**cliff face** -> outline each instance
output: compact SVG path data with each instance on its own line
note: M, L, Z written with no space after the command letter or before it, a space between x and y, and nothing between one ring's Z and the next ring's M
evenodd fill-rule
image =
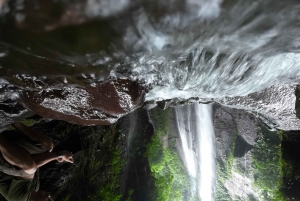
M215 192L216 199L222 200L245 199L249 197L255 197L257 201L257 195L251 184L254 181L251 157L252 148L251 147L254 143L257 136L256 126L257 122L257 119L243 111L219 106L216 106L214 110L214 124L216 139L217 176ZM239 170L236 166L240 163L240 168L244 170Z
M215 192L216 200L270 200L284 196L279 191L283 181L283 167L280 165L282 161L281 142L281 135L277 132L269 131L261 122L257 117L242 110L228 108L221 106L216 106L214 112L214 123L216 139L217 173L217 178Z

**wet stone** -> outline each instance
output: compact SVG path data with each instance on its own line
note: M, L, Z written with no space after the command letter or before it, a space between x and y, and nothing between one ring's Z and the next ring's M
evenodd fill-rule
M105 125L114 123L121 117L141 106L144 101L144 93L143 88L136 83L129 80L123 80L119 79L119 80L110 81L110 80L94 86L84 87L67 86L59 89L51 89L36 91L24 91L20 96L26 107L33 111L35 113L44 117L59 120L63 120L72 123L82 125Z

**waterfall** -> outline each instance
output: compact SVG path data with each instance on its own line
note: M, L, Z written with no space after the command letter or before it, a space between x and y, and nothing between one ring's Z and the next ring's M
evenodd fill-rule
M214 132L211 113L212 111L212 105L196 104L187 106L179 107L175 109L178 131L180 136L180 141L179 152L182 160L191 179L191 188L192 196L198 196L203 201L213 201L213 190L215 178L215 161L214 138Z

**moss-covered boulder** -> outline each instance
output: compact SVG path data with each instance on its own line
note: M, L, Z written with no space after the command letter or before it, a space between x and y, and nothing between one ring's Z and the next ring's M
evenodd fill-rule
M271 131L255 116L242 110L240 110L217 106L214 111L214 122L217 145L217 171L215 191L215 200L225 200L229 201L236 200L249 200L254 201L277 200L283 201L287 199L282 190L284 174L283 171L283 162L281 146L281 133L276 131Z

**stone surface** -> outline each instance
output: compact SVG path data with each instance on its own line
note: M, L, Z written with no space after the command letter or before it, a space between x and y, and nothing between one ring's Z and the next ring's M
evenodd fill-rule
M232 147L236 146L235 144L239 142L243 141L243 145L245 144L249 145L245 149L245 153L243 154L244 156L248 150L249 152L249 146L253 146L257 137L257 132L256 128L259 121L259 119L250 114L243 110L235 109L222 106L214 106L213 120L214 118L214 126L216 138L216 155L218 160L229 156Z
M230 196L232 200L245 200L250 199L254 201L258 200L258 196L251 184L254 180L253 175L253 171L251 159L252 150L251 149L257 137L257 131L256 129L259 119L243 110L230 108L219 105L215 105L213 115L216 140L216 148L217 168L224 167L220 170L223 176L219 175L218 176L224 179L221 185L223 185ZM229 173L230 171L230 175L226 175ZM219 187L215 188L218 190Z
M36 114L48 118L59 120L63 120L71 123L83 125L95 125L100 124L105 125L114 123L121 117L139 107L144 102L144 93L143 88L139 86L136 82L132 82L129 80L119 80L109 81L93 86L86 87L72 86L67 86L57 89L48 89L37 91L23 91L20 96L25 105Z
M9 125L13 123L12 119L8 117L7 116L3 111L0 111L0 133L5 130L6 130Z
M216 140L216 154L217 160L221 160L229 156L230 149L234 143L235 141L235 137L238 133L237 127L232 115L221 107L219 107L214 110L213 119Z
M267 125L272 129L293 130L300 130L300 119L296 115L296 107L295 109L296 101L296 97L295 93L296 89L296 85L291 85L277 84L273 86L262 91L250 94L244 97L228 97L221 99L215 101L226 106L239 109L243 109L247 111L251 112L257 116Z

